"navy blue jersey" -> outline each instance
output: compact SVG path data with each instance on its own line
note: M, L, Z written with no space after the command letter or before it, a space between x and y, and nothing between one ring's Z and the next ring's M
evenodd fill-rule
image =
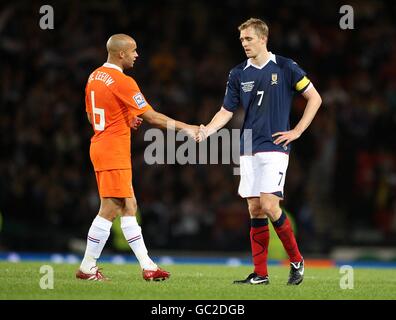
M245 116L243 126L241 132L241 155L266 151L277 151L289 153L290 149L290 144L285 148L281 145L274 145L272 134L277 132L290 130L289 119L292 101L294 94L298 92L302 92L309 86L310 82L305 73L293 60L273 54L271 53L270 59L262 68L252 65L248 59L234 68L230 72L225 96L223 105L226 110L234 112L241 104L245 111ZM252 139L252 150L245 150L243 142L248 133L245 129L251 129Z

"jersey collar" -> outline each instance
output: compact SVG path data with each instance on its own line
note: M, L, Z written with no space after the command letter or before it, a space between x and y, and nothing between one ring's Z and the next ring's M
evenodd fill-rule
M115 69L121 72L123 72L123 70L118 66L114 64L106 62L106 63L103 64L104 67L111 68Z
M259 66L256 65L252 63L250 57L247 61L247 63L243 70L247 69L250 66L254 67L261 70L262 69L271 61L274 61L272 62L276 63L276 57L272 52L268 52L270 53L270 57L269 58L263 65Z

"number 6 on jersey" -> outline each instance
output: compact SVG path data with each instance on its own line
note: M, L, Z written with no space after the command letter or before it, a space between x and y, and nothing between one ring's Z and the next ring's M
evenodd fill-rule
M105 127L105 110L101 108L96 108L95 105L95 100L94 91L91 91L91 102L92 106L93 118L94 129L99 131L103 131ZM99 117L99 124L96 123L96 115L100 116Z

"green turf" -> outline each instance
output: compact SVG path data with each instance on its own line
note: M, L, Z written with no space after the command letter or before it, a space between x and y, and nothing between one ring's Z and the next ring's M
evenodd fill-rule
M242 278L252 271L250 266L235 267L215 265L170 265L165 268L173 274L169 280L161 282L147 282L142 279L139 267L135 264L123 265L101 264L105 275L112 278L110 282L93 282L77 280L73 276L78 265L42 263L12 263L0 262L0 299L112 299L179 300L218 299L222 300L233 299L241 300L266 299L396 299L396 271L389 269L354 269L354 289L341 290L339 285L341 276L338 268L306 268L306 273L304 281L300 286L285 286L289 268L283 267L269 267L271 284L267 286L257 285L233 285L232 280ZM40 267L46 264L52 266L54 270L54 289L48 289L44 290L40 288L40 278L45 274L40 274Z

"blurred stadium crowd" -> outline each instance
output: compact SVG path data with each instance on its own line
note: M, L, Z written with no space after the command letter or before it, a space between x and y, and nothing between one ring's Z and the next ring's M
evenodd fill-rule
M0 9L1 105L0 124L0 211L3 217L3 227L0 233L0 250L70 250L71 239L84 239L90 224L98 209L99 202L94 173L89 158L89 140L93 132L85 116L84 89L88 74L106 61L105 43L112 33L128 33L137 40L139 57L133 70L126 72L136 79L147 99L155 109L179 120L195 124L207 123L221 105L229 70L245 59L239 40L238 25L250 17L264 18L270 26L269 49L274 53L293 58L304 68L322 96L323 105L311 126L294 145L287 176L284 206L293 216L297 225L297 234L303 252L315 254L327 253L333 246L343 244L391 245L396 243L396 41L396 5L391 1L359 1L350 3L355 10L355 30L340 30L339 23L341 2L286 1L232 0L218 2L194 1L49 1L55 11L55 30L41 30L38 25L40 1L2 2ZM249 219L246 203L236 194L240 177L233 175L233 165L146 165L143 156L148 143L142 138L149 125L145 124L132 137L132 150L134 183L146 244L153 249L214 250L248 250ZM296 97L291 120L294 125L304 111L304 100ZM237 112L228 128L239 128L244 114Z

